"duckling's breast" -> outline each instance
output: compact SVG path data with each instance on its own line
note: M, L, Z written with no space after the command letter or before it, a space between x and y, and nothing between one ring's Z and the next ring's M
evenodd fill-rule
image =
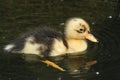
M87 44L86 40L67 40L68 44L68 48L67 52L68 54L81 52L85 51L86 50L88 45ZM80 53L82 54L84 53Z

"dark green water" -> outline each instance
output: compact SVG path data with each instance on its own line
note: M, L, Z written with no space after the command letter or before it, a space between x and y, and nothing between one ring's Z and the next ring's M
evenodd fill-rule
M14 0L5 0L0 2L0 80L120 80L120 12L120 7L119 0L65 0ZM39 57L32 55L27 56L27 61L25 61L26 57L16 54L5 54L2 49L3 49L3 46L7 44L23 33L27 31L38 27L42 29L43 25L47 25L58 30L63 30L64 26L60 25L60 24L65 22L66 18L67 19L73 17L81 17L88 21L92 29L93 34L98 38L99 42L98 44L90 43L89 41L89 47L86 53L88 54L83 56L79 56L76 58L71 58L67 56L61 57L60 60L54 60L59 58L50 58L50 61L51 60L58 64L67 70L66 72L62 72L51 67L46 66L46 64L44 64L38 61ZM97 60L98 63L92 66L91 68L87 69L83 66L85 62L90 60ZM98 76L95 72L99 72ZM28 61L31 60L32 58L32 61Z

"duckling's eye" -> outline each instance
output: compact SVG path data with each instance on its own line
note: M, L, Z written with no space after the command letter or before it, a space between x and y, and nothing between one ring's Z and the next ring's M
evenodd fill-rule
M80 29L81 33L83 30L84 29Z
M80 30L79 28L80 33L81 33L85 32L85 30L81 28Z
M85 29L81 28L79 30L75 30L79 33L84 33L85 31Z

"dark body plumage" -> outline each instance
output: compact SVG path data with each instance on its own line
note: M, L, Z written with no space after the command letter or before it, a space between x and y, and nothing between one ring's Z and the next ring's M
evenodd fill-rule
M60 32L56 31L52 29L47 28L44 28L40 29L35 29L34 31L30 31L19 37L10 44L8 45L13 45L15 46L11 48L7 51L10 52L20 52L21 54L21 50L24 48L25 44L26 43L28 38L32 37L31 41L30 39L29 42L29 43L33 45L36 44L41 44L45 45L45 49L44 47L39 47L38 50L40 51L39 55L42 56L49 56L50 53L52 49L51 49L54 43L54 39L62 40L65 47L67 48L68 46L66 41L65 38L64 34Z

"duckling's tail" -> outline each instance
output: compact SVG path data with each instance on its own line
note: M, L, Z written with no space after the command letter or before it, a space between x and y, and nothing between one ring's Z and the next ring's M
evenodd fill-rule
M13 52L14 48L15 50L16 45L14 44L9 44L5 46L4 49L5 53L9 53Z

